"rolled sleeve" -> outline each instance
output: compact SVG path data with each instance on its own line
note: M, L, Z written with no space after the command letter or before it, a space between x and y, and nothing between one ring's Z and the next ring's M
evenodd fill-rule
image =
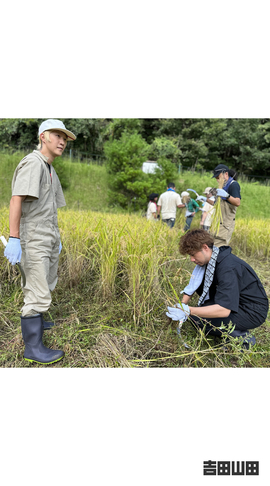
M27 196L31 198L39 198L40 192L41 166L39 162L35 159L30 158L25 160L20 163L15 171L12 183L12 196Z
M240 186L238 182L236 181L234 181L229 187L227 192L233 197L241 199Z

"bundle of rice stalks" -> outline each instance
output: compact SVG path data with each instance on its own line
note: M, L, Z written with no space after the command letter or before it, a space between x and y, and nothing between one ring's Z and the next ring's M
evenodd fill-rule
M210 229L211 233L213 233L216 237L219 233L220 225L223 221L221 206L221 197L218 196L215 205L215 210L212 221ZM222 189L224 182L224 181L221 177L218 181L218 185L219 189Z

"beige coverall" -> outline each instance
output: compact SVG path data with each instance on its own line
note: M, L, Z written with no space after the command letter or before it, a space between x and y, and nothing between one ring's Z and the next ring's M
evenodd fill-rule
M61 185L57 175L51 165L51 175L47 162L48 158L35 149L31 154L22 159L15 171L12 182L12 196L27 196L22 203L22 213L20 225L20 236L22 251L21 263L26 276L26 285L23 289L24 299L24 305L21 310L23 316L45 312L49 309L51 302L51 291L56 287L59 255L60 236L58 226L57 209L66 205Z

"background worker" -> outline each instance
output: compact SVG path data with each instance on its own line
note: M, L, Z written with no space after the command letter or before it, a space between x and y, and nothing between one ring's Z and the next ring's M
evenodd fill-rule
M176 213L177 208L183 208L186 206L182 202L181 198L179 194L175 192L175 184L171 182L167 187L167 191L161 194L158 201L157 206L157 214L159 215L161 211L162 222L167 224L171 229L175 225Z
M186 216L186 221L184 229L184 232L189 230L194 216L196 212L197 212L201 209L199 205L195 200L191 198L188 192L184 191L181 194L181 196L182 200L185 205L186 209L185 218Z
M158 193L153 193L149 195L149 200L146 217L147 217L147 220L152 221L157 221L157 202L159 195Z
M229 245L235 225L235 218L237 207L239 207L241 203L240 185L236 180L236 172L229 169L225 164L220 164L214 168L213 177L218 181L223 181L223 187L218 189L217 190L217 196L221 196L221 203L222 221L220 221L219 233L215 236L215 245L219 247L223 245ZM209 197L208 199L200 195L196 200L204 200L213 206L213 202Z
M26 284L23 289L24 299L24 304L21 310L21 325L23 338L25 345L24 359L47 365L63 358L65 352L58 350L52 350L45 347L42 341L43 330L51 328L54 324L43 321L43 313L49 309L51 302L51 291L56 287L59 255L62 247L58 225L57 209L66 205L61 185L57 175L52 165L55 157L62 155L68 140L76 140L75 135L66 129L63 123L58 120L48 119L39 126L39 148L21 160L15 171L12 182L12 197L10 203L10 236L4 254L13 266L19 259L26 275Z
M249 334L249 330L256 328L264 323L267 316L269 304L266 293L260 280L253 269L247 263L231 253L231 248L227 246L218 248L214 244L214 238L204 230L198 229L186 233L180 240L180 254L190 255L190 260L196 264L188 286L184 289L182 303L183 309L180 308L180 304L176 304L177 307L168 307L167 316L174 320L185 320L189 318L194 325L202 329L207 333L222 337L221 325L228 328L230 321L236 328L228 334L233 338L242 337L244 347L255 344L255 337ZM189 306L188 303L195 292L200 296L197 307Z
M205 230L209 232L214 214L215 212L215 207L214 207L208 202L204 202L202 209L202 215L201 219L200 224L203 228ZM215 203L215 198L214 194L216 194L216 190L215 188L207 187L204 192L206 198Z

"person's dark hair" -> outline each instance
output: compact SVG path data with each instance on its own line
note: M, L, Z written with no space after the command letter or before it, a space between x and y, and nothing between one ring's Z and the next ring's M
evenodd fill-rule
M169 182L167 185L168 188L175 188L175 184L173 182Z
M217 196L217 189L213 187L213 189L212 187L209 191L209 195L210 194L215 197Z
M202 229L194 229L196 230L191 230L181 237L180 241L179 248L180 253L184 255L188 254L189 255L193 255L202 249L203 245L205 244L212 249L214 244L214 238L206 231Z
M229 169L229 173L228 171L229 177L234 177L232 178L236 181L238 177L237 172L235 170L231 169Z
M148 196L149 200L150 201L155 202L154 199L160 196L159 195L158 193L152 193Z

